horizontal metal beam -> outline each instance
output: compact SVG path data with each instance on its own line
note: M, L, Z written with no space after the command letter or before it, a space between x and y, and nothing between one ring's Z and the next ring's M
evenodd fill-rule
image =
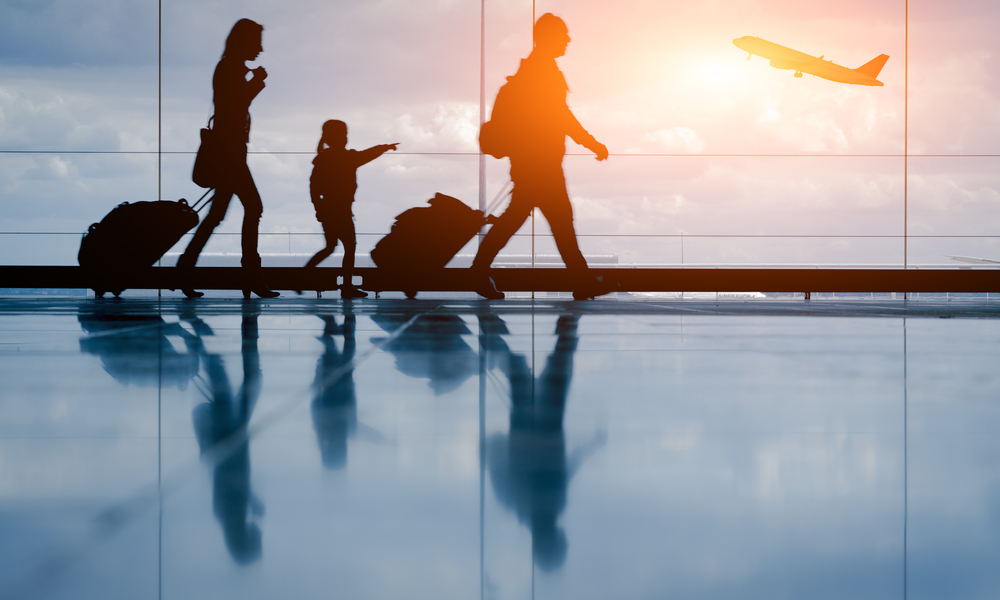
M589 271L621 291L648 292L929 292L973 293L1000 292L1000 269L871 269L665 268L594 268ZM117 275L113 281L75 266L0 266L0 287L49 289L92 288L112 292L116 289L175 289L184 284L200 290L240 290L244 284L244 271L238 267L197 267L185 279L176 267L151 267ZM402 273L373 268L356 268L354 274L362 279L362 289L373 291L473 291L474 279L470 269L442 269L417 273ZM508 268L490 270L498 289L505 291L567 292L578 285L577 276L563 268ZM341 268L264 267L264 279L273 290L336 290Z

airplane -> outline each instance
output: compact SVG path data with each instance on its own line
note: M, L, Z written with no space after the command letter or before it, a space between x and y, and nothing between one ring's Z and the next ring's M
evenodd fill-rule
M889 56L882 54L859 68L851 69L835 64L831 61L823 60L823 56L815 57L757 37L745 36L733 40L734 45L749 53L747 60L756 55L770 60L770 66L775 68L795 71L794 76L800 78L803 72L832 81L849 84L873 86L884 86L877 78Z
M989 259L983 258L962 256L944 255L947 257L955 261L971 264L980 264L993 265L1000 264L1000 260Z

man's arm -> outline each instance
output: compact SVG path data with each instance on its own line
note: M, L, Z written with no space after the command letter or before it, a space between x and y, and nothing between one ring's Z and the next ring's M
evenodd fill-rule
M588 132L584 129L575 116L567 107L567 134L577 143L592 151L596 156L598 161L602 161L607 159L609 155L608 149Z

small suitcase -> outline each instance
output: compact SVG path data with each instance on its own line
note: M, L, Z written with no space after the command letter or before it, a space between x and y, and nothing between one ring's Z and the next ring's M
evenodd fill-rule
M431 206L412 208L398 215L388 234L377 243L370 254L373 261L379 268L410 275L442 268L487 224L488 219L481 211L471 208L457 198L438 193L428 202ZM408 297L415 297L416 288L404 290Z
M78 263L85 269L90 286L100 298L108 290L117 296L125 289L129 272L150 267L186 233L198 224L199 220L196 207L190 206L184 198L178 201L147 201L131 203L124 202L111 211L101 222L92 224L83 236L78 256Z

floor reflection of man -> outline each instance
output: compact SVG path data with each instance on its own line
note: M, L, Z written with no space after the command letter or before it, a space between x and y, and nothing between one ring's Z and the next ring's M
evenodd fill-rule
M558 318L556 328L557 342L541 374L536 380L525 356L513 353L499 334L507 332L503 321L495 316L481 317L486 340L485 346L493 363L509 378L511 402L509 434L495 434L488 439L487 456L491 482L500 503L515 513L520 521L531 529L534 564L548 572L562 566L566 556L568 544L565 533L556 521L566 505L569 482L582 464L604 441L602 433L567 456L563 420L568 390L572 376L574 355L578 342L577 331L579 316L564 314Z
M207 353L203 345L199 345L208 383L207 401L194 408L193 415L194 428L202 454L216 450L218 454L213 467L213 511L222 528L226 545L233 559L239 564L249 564L261 557L262 534L255 520L263 514L263 505L251 490L249 443L245 431L260 393L262 377L258 347L258 325L259 307L256 302L243 302L242 337L243 384L234 394L221 356Z
M352 309L346 306L343 325L338 326L335 317L330 315L319 315L325 324L323 334L319 339L324 347L324 352L318 361L315 380L313 385L314 397L311 410L323 465L328 469L342 469L346 466L348 449L347 444L348 438L353 435L357 427L357 411L355 386L352 365L356 349L355 334L357 321ZM338 350L336 337L339 332L343 337L343 350Z

